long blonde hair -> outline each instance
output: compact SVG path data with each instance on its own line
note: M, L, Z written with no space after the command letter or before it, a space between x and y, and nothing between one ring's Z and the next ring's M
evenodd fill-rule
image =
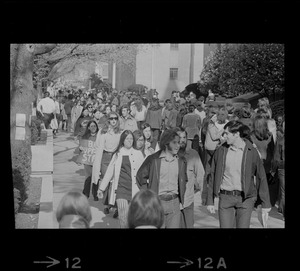
M113 115L118 117L117 123L115 127L113 129L114 133L116 133L116 134L121 132L120 123L120 117L117 113L112 111L108 114L107 115L107 120L106 120L104 125L103 128L102 128L100 133L103 134L107 133L108 129L109 131L110 126L110 122L109 118Z

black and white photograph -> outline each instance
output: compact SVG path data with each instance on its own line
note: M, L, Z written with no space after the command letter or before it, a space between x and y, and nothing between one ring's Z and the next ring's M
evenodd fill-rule
M5 214L9 219L4 224L5 261L9 260L11 269L50 270L183 270L287 270L294 260L288 249L295 237L291 229L298 224L291 221L297 217L292 202L297 196L291 195L298 190L289 182L285 186L285 166L289 179L296 178L293 155L288 155L289 163L285 163L285 129L286 115L296 128L297 104L297 88L291 82L298 78L291 63L296 56L291 47L298 43L289 41L290 36L296 37L298 21L296 6L278 1L118 1L40 1L5 1L7 22L4 26L7 53L10 57L10 73L5 79L10 78L10 103L6 98L2 105L9 107L10 134L3 132L4 178ZM287 191L287 215L285 208L285 191ZM290 141L289 151L295 150Z
M285 123L284 104L285 82L285 44L269 43L256 44L246 43L121 43L109 44L66 43L62 44L11 44L11 147L14 196L15 229L106 228L175 228L179 229L228 228L285 228L285 223Z

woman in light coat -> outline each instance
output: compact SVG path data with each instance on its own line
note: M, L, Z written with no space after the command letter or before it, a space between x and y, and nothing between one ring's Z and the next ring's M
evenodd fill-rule
M121 228L127 228L127 217L129 206L129 204L134 196L139 190L139 189L136 183L136 175L139 168L144 161L144 157L143 153L139 150L135 150L135 143L133 133L129 130L125 130L121 135L119 145L111 160L107 169L104 177L99 187L98 192L98 197L101 198L103 197L103 193L111 182L112 184L110 192L109 203L110 205L114 205L116 200L117 203L119 219Z
M110 162L114 152L117 150L120 140L121 133L119 117L117 113L111 112L107 114L107 119L102 129L100 129L97 135L96 142L96 150L95 159L93 164L92 179L92 183L97 186L99 178L103 178ZM111 207L109 203L109 196L106 192L103 199L104 209L104 213L108 214ZM117 212L114 213L114 218L118 217L117 216Z

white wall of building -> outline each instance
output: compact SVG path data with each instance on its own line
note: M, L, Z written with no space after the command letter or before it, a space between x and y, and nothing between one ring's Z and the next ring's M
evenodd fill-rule
M179 44L178 50L170 50L170 44L165 43L142 52L139 52L136 59L136 83L145 85L149 88L155 88L159 93L159 98L163 100L170 97L172 90L177 90L182 91L190 82L190 70L191 48L191 44ZM204 48L203 44L195 44L194 56L193 83L196 83L199 79L200 74L203 68L203 53ZM170 68L178 68L178 80L170 80Z
M204 44L195 44L194 59L194 69L193 80L195 84L200 79L200 75L204 67Z

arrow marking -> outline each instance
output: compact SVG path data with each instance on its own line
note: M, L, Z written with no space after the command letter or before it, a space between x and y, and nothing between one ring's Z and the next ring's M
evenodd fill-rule
M189 260L182 257L179 257L185 260L185 262L173 261L169 261L166 263L177 264L183 264L183 265L179 267L182 268L193 264L193 262Z
M48 268L55 265L60 263L61 262L48 256L45 256L48 258L52 260L53 261L35 261L32 263L44 263L51 264L46 267Z

